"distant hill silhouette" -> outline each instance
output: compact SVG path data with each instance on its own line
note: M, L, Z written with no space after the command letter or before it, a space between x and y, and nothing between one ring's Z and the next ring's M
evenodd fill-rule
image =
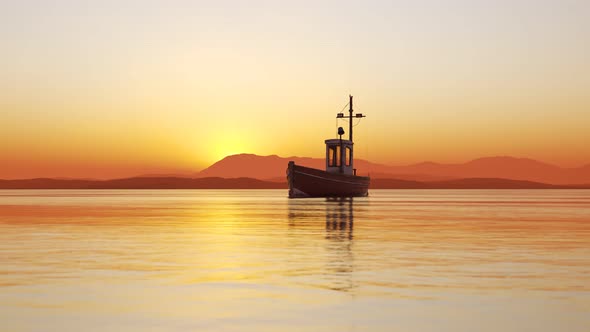
M324 160L315 158L303 158L299 157L283 158L276 155L264 156L260 156L252 154L239 154L228 156L206 168L197 174L198 177L247 177L261 179L266 179L281 178L286 179L286 173L287 165L289 160L296 160L296 163L305 166L316 168L325 168L325 164Z
M122 179L106 180L88 180L54 179L43 178L18 180L0 180L0 189L287 189L287 182L279 182L265 181L249 178L221 178L217 177L197 178L165 177L135 177ZM410 180L377 178L372 180L370 189L574 189L581 188L590 189L590 185L567 186L563 185L554 185L536 182L491 178L474 178L440 181L423 182Z
M284 182L286 178L286 166L289 161L293 160L299 165L315 168L325 169L325 160L319 158L297 157L280 157L276 155L264 156L260 156L253 154L238 154L226 157L198 173L196 177L248 177L277 182ZM422 174L417 174L412 172L396 174L391 174L391 167L385 165L373 163L363 160L355 160L355 165L358 170L358 175L367 175L371 169L371 177L394 178L421 181L427 181L451 179L451 177Z
M280 183L264 181L250 178L232 178L228 179L211 177L207 178L156 177L136 177L110 180L65 180L41 178L37 179L15 180L0 180L0 189L276 189L287 188L286 183Z
M556 184L569 184L590 183L590 164L577 168L564 168L526 158L505 157L489 157L476 159L465 163L455 164L443 164L431 162L426 162L403 166L390 166L373 163L363 160L355 160L355 166L358 170L359 175L370 174L372 178L393 178L401 180L424 182L469 178L496 178ZM318 158L311 158L291 157L285 158L274 155L270 156L260 156L252 154L239 154L226 157L197 174L198 177L222 177L226 178L239 177L247 177L275 181L281 178L285 178L285 172L288 161L292 160L301 165L311 167L323 169L325 165L325 160Z
M564 168L526 158L500 157L486 157L459 164L443 164L427 162L404 166L390 166L372 163L364 160L354 160L359 175L370 173L372 178L370 189L525 189L590 188L590 164L577 168ZM74 179L65 178L57 179L42 178L19 180L0 180L0 189L278 189L287 188L286 179L286 170L288 161L292 160L300 165L322 169L326 166L323 159L295 157L283 158L275 155L267 156L260 156L252 154L239 154L226 157L193 176L177 175L161 175L153 174L129 178L108 180Z
M395 166L390 168L391 172L404 173L410 172L426 174L437 176L447 176L453 178L498 178L559 184L566 184L585 183L590 181L590 168L564 168L530 159L525 158L503 157L488 157L476 159L462 164L441 164L429 162L406 166Z
M371 189L389 189L393 188L404 189L575 189L590 188L590 185L569 186L563 185L555 185L536 182L493 178L468 178L464 179L441 181L423 182L392 179L378 179L372 180Z

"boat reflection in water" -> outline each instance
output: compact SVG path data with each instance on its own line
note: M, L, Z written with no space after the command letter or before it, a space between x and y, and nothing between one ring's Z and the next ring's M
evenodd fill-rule
M338 198L326 198L325 231L326 244L330 252L334 253L331 258L327 263L327 270L333 274L330 277L333 281L332 289L347 292L354 290L357 286L353 279L354 265L353 234L354 225L353 202L353 197L344 198L340 197Z
M353 228L354 224L353 203L353 197L335 197L333 198L326 198L326 238L331 239L342 240L346 237L349 241L353 241Z
M306 236L309 255L314 255L314 260L320 259L322 263L317 269L313 278L319 282L316 286L344 292L352 292L357 286L353 279L354 265L354 198L350 197L344 198L329 198L306 200L289 200L289 230L294 238L301 238L301 234ZM291 244L298 247L302 244L298 241ZM325 222L325 227L320 226ZM365 200L363 198L356 199Z

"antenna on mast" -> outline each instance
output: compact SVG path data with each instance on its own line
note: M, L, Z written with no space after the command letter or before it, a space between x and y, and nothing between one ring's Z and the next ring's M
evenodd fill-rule
M339 113L337 114L337 118L348 118L349 120L349 138L350 142L353 142L353 118L360 118L358 119L365 117L362 113L353 114L353 96L349 94L349 115L344 117L344 113Z
M353 141L353 127L352 123L353 111L353 96L351 95L349 95L349 139L352 143Z

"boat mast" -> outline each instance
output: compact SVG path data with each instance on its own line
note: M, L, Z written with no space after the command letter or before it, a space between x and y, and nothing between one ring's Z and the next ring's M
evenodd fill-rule
M338 119L343 119L348 118L349 120L349 140L352 144L353 138L353 118L358 118L360 119L366 117L361 113L353 114L353 96L349 94L349 116L344 116L344 113L338 113L337 116ZM341 134L339 133L339 135L343 135ZM341 128L340 126L339 131Z
M353 96L351 95L349 95L349 139L352 144L353 141L353 100Z

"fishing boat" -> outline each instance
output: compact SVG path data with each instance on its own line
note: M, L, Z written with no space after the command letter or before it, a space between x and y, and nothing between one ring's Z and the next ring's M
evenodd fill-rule
M294 161L289 161L287 171L287 176L289 188L289 198L318 197L350 197L367 196L370 179L369 177L356 175L357 171L354 167L353 119L360 119L366 116L360 113L353 114L353 97L349 95L349 114L340 113L336 114L338 119L348 119L349 124L348 132L349 136L348 140L341 137L345 134L343 127L338 127L338 132L339 138L325 140L326 150L325 160L326 164L325 170L318 169L296 165Z

